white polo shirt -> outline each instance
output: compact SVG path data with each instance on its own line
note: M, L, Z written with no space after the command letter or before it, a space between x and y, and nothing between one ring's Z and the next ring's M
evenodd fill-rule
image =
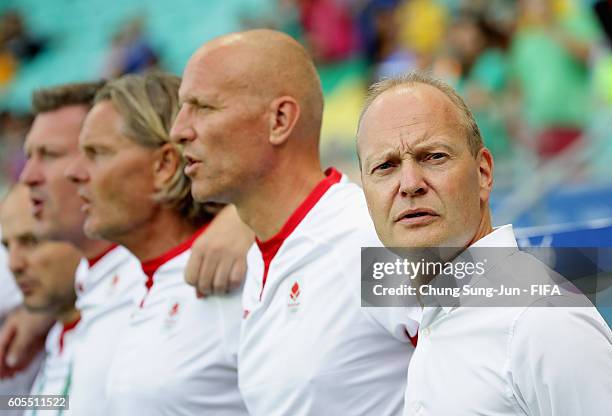
M47 336L45 346L46 356L33 385L30 394L35 395L58 395L69 396L71 387L72 377L72 369L73 351L76 329L80 321L77 320L70 324L64 325L58 322L52 327ZM57 410L26 410L23 416L49 415L56 416L75 414L70 410L59 409Z
M199 233L193 237L156 259L143 263L142 268L146 275L141 282L145 280L148 291L141 301L133 308L126 332L117 341L117 352L110 368L107 383L109 402L106 414L115 416L158 415L186 416L197 415L233 416L247 414L237 386L237 353L241 316L240 293L235 292L226 296L211 296L204 299L196 299L195 290L184 281L184 271L191 252L191 245Z
M301 204L276 236L265 242L258 241L248 254L248 275L243 297L244 312L239 357L239 385L250 414L255 416L356 415L401 415L408 365L414 349L405 331L416 331L416 325L406 308L362 308L360 297L360 247L381 246L370 218L362 190L334 169L328 169L326 177Z
M594 307L501 307L425 307L418 336L419 342L412 360L407 382L405 415L446 415L461 416L484 415L575 416L579 415L598 416L610 415L612 407L612 332ZM525 266L537 268L539 263L532 256L514 249L511 254L495 264L488 264L485 276L494 268L504 281L511 281ZM511 225L496 229L471 247L517 247ZM549 304L567 304L564 296L541 298Z
M126 325L136 298L142 294L142 273L138 260L126 248L114 246L94 260L83 260L77 270L75 281L77 296L76 306L81 312L81 318L75 342L74 355L73 379L70 398L70 409L76 415L94 415L105 416L109 413L104 412L105 394L105 381L118 338Z

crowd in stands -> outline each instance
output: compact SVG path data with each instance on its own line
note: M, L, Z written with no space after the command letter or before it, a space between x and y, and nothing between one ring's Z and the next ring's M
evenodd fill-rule
M308 49L321 69L326 99L332 102L334 94L339 94L341 82L328 82L323 74L331 69L334 78L343 79L352 68L359 81L353 84L353 95L341 95L362 98L369 83L390 76L416 69L429 71L456 87L473 110L487 144L501 166L511 165L526 154L532 155L536 165L545 163L563 152L584 146L585 133L598 117L607 117L612 107L612 67L611 40L612 2L603 0L270 0L271 7L259 13L245 11L240 20L243 28L267 26L282 30L299 39ZM29 115L17 113L1 107L3 91L9 89L18 72L36 58L40 51L50 47L44 36L28 26L27 17L9 9L0 20L0 111L4 110L0 119L0 187L15 179L21 165L20 143L31 119ZM164 66L164 54L169 49L159 50L149 38L151 32L144 14L137 16L127 15L120 27L110 30L102 67L90 78L109 77ZM347 144L352 142L359 110L351 110L346 128L338 130ZM340 114L326 114L325 123L333 124ZM339 113L332 103L327 109L328 113ZM202 24L216 16L203 14ZM353 154L352 144L345 148Z

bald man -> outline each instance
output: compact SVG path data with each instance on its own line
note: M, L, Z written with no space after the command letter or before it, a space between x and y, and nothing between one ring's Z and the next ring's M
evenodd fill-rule
M409 335L417 326L408 314L413 310L360 308L360 247L379 245L362 191L334 168L322 172L319 156L319 142L323 105L321 86L314 65L302 46L286 35L271 30L255 30L221 37L206 44L191 58L185 70L179 93L181 108L172 130L173 139L182 145L188 162L185 172L192 180L192 193L197 200L235 204L240 217L254 232L257 239L248 256L248 275L243 295L243 321L239 353L239 386L251 415L395 415L401 413L407 368L413 349Z

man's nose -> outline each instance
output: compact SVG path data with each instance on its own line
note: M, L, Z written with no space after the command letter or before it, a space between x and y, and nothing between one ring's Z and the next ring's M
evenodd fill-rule
M44 181L44 177L42 173L40 164L38 160L35 156L31 156L27 161L20 175L20 181L28 186L32 186L40 184Z
M64 173L65 177L71 181L76 184L85 182L88 180L89 176L86 169L84 165L85 159L84 155L81 153L73 159L68 165Z
M20 249L15 247L11 247L8 251L9 268L16 278L22 275L25 271L27 264L25 257Z
M428 188L422 169L415 161L403 161L401 167L401 173L399 191L403 197L407 197L423 195L427 192Z
M194 140L196 136L195 132L191 126L189 118L188 110L184 107L178 113L173 125L170 134L170 140L176 144L183 145L190 141Z

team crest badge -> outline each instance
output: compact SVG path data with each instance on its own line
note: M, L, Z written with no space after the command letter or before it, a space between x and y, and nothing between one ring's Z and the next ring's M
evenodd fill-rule
M107 290L107 296L112 296L115 292L116 291L120 281L120 279L119 275L114 275L114 276L110 282L108 287Z
M297 280L290 287L288 303L287 302L288 309L290 313L296 313L299 309L301 299L300 298L301 293L301 289Z
M169 304L164 321L164 328L170 328L176 325L181 314L181 303L177 301L170 301Z

